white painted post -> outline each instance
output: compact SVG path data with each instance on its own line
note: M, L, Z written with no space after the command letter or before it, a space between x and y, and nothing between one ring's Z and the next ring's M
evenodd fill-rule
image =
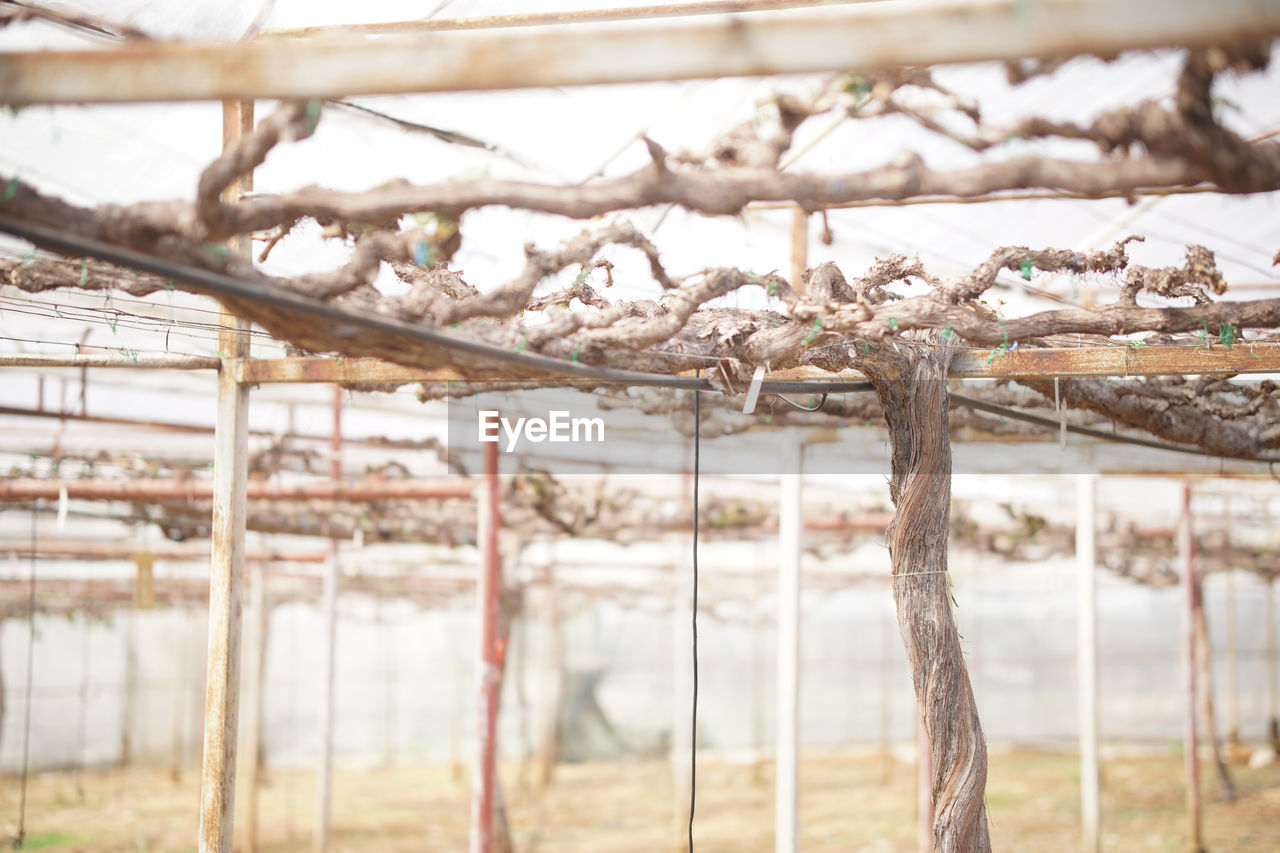
M1183 659L1185 695L1184 730L1184 766L1186 777L1186 798L1188 837L1185 849L1188 853L1202 853L1202 807L1198 753L1198 727L1196 703L1197 696L1195 611L1197 591L1194 576L1194 541L1190 486L1184 482L1182 515L1178 535L1178 541L1184 599L1184 618Z
M1077 624L1077 683L1082 839L1082 849L1088 853L1096 853L1100 848L1100 809L1098 741L1096 576L1095 513L1097 477L1087 474L1077 477L1076 559L1078 578Z
M199 853L231 853L233 847L235 782L238 722L241 610L248 456L247 445L248 387L235 379L234 360L249 358L249 325L225 313L220 318L219 351L226 357L218 376L214 445L214 469L207 672L203 740L199 838ZM253 101L228 101L223 104L224 149L253 128ZM251 190L251 178L244 176L225 193L234 201L239 193ZM246 238L237 239L237 252L248 253L250 244Z
M1226 571L1225 584L1224 622L1227 706L1227 742L1229 750L1240 747L1238 689L1238 659L1236 625L1236 598L1235 569ZM1207 653L1213 654L1210 648Z
M803 446L798 437L789 436L784 440L782 473L780 480L777 644L777 709L775 813L775 853L793 853L797 849L799 652L799 611L802 505Z
M500 671L497 647L501 574L499 543L500 518L497 444L486 444L484 455L484 481L480 491L477 539L481 547L482 565L476 589L479 621L477 665L477 719L476 754L473 772L470 853L489 853L493 848L493 821L497 791L496 769L497 739L496 725Z
M691 658L693 574L687 550L688 539L680 537L674 545L675 553L673 557L672 645L672 732L670 756L673 778L672 850L687 851L690 795L692 785L691 768L693 746L690 716L693 692L693 675Z
M256 853L258 845L261 734L264 664L268 618L265 595L265 573L262 562L256 560L250 567L251 574L248 605L247 658L244 679L245 695L245 713L242 729L242 746L239 752L246 758L244 804L244 839L246 853Z
M312 840L312 853L321 853L328 849L330 833L330 811L332 787L332 763L336 654L336 609L341 570L335 542L324 565L321 605L323 628L321 643L322 674L320 704L319 747L315 823Z
M1265 651L1264 663L1266 671L1267 691L1267 705L1266 712L1269 741L1274 752L1280 755L1280 702L1277 689L1277 662L1276 615L1276 583L1274 579L1268 580L1264 599Z

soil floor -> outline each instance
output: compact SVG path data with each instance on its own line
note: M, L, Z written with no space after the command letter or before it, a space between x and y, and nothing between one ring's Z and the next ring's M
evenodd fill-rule
M515 853L574 851L667 851L679 849L672 769L665 761L561 765L544 797L537 797L517 766L503 768ZM139 768L128 770L42 773L32 776L27 789L25 849L170 853L196 850L199 776L187 771L176 783L167 770ZM466 851L469 806L467 774L439 766L338 770L334 778L332 851ZM888 757L841 753L806 757L801 766L800 848L805 851L864 851L912 853L915 849L914 766ZM1024 750L991 752L987 801L994 849L1008 851L1067 851L1079 849L1077 765L1074 755ZM1185 792L1180 755L1173 751L1105 758L1102 773L1103 850L1182 852L1186 842ZM695 837L697 851L772 851L773 788L770 764L699 763ZM1235 804L1222 803L1211 762L1202 762L1205 845L1211 851L1280 851L1280 765L1232 768L1240 795ZM259 851L297 851L311 848L313 774L272 769L260 797ZM0 843L15 837L19 804L19 779L0 777ZM236 831L245 829L241 810Z

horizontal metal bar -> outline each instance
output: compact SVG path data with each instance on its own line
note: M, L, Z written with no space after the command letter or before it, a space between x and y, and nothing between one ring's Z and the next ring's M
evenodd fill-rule
M741 16L553 26L519 31L491 30L411 34L380 37L347 36L293 41L265 40L234 44L140 43L104 50L0 53L0 101L17 106L35 103L87 103L206 100L237 98L332 98L350 95L503 89L851 70L1081 53L1110 54L1129 49L1176 45L1208 46L1280 35L1280 3L1245 0L1170 3L1165 0L986 0L982 2L892 3L831 7Z
M880 2L883 0L706 0L701 2L525 13L459 18L430 18L402 21L345 24L262 30L258 38L314 37L342 33L387 34L394 33L486 29L591 23L720 14L732 14L782 10L809 7L829 3Z
M248 500L327 500L361 502L395 500L446 499L471 499L475 487L468 478L443 480L383 480L331 481L285 484L254 480L247 484ZM186 501L211 500L213 493L213 482L206 480L139 480L115 482L95 479L72 480L12 479L0 481L0 500L58 499L64 489L69 499L87 500L160 501L169 500Z
M0 367L20 367L123 368L189 370L218 369L222 361L216 357L186 356L175 355L129 356L121 354L86 354L82 353L68 354L0 353Z
M960 350L953 359L950 374L951 378L984 378L1187 375L1280 373L1280 343L1238 343L1230 348L1220 344L1204 347L1162 345L1068 348L1020 348L1012 350ZM476 382L522 381L501 370L465 376L454 370L421 370L370 358L282 358L245 360L235 363L240 381L253 384L329 382L347 383ZM811 366L773 371L763 389L767 391L779 380L788 380L788 387L865 381L864 375L854 369L831 373ZM602 384L597 380L567 377L541 380L551 384Z
M15 555L21 558L35 556L52 559L99 560L130 560L140 553L145 553L158 560L209 561L210 549L208 545L199 543L189 546L172 545L156 549L151 549L127 543L61 540L50 542L39 542L35 546L19 542L9 542L0 547L0 555ZM288 562L323 563L327 557L327 551L293 552L260 549L246 551L245 560L252 562Z
M1013 350L966 350L957 354L952 362L950 376L958 378L1000 378L1105 377L1280 373L1280 344L1236 342L1231 348L1215 342L1212 346L1171 345L1096 347L1070 349L1021 347Z
M1229 348L1218 343L1211 346L1129 346L1066 348L1020 348L1012 350L962 350L952 359L951 378L985 378L1191 375L1280 373L1280 343L1237 343ZM454 369L424 370L372 358L297 358L236 360L230 364L240 382L251 384L294 383L413 383L522 381L519 377L500 371L465 376ZM0 353L0 366L148 368L159 369L214 369L220 365L219 359L181 356L139 357L137 364L125 357L86 355L51 356ZM833 382L846 383L866 381L861 373L852 369L833 373L815 368L794 368L772 372L764 390L771 390L778 381L789 381L786 390ZM602 384L597 380L569 377L541 378L551 384Z

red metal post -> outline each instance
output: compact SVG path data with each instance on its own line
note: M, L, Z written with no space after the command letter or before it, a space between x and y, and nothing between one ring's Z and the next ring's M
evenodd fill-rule
M478 527L482 558L480 581L477 587L477 601L480 620L480 639L478 661L478 698L476 759L473 771L471 853L490 853L492 846L492 825L495 797L496 723L500 666L498 643L500 565L498 538L500 524L498 472L498 448L496 443L486 443L484 453L484 473Z
M1197 592L1194 577L1194 544L1191 508L1191 486L1184 483L1182 516L1179 531L1179 546L1185 600L1183 651L1185 680L1184 759L1187 787L1186 797L1188 828L1188 841L1185 849L1191 853L1203 852L1202 831L1202 808L1198 754L1198 734L1196 702L1196 660L1194 616Z

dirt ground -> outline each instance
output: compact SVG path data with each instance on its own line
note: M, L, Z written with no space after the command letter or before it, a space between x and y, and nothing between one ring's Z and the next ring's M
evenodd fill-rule
M123 771L58 772L33 776L28 788L26 849L166 853L195 850L198 777L190 771L176 783L164 769L132 769ZM520 781L519 767L504 768L515 850L524 851L662 851L675 849L672 771L665 762L567 764L558 769L554 784L540 803ZM335 777L333 851L458 851L467 849L468 777L447 767L339 770ZM807 757L801 768L801 850L875 852L914 851L914 765L879 756L841 754ZM995 849L1013 851L1061 851L1077 849L1078 794L1075 756L1032 751L992 752L987 801ZM1172 752L1108 759L1103 766L1104 849L1112 851L1182 851L1185 839L1184 792L1179 754ZM772 767L700 762L695 839L698 851L772 851ZM1234 805L1220 803L1210 764L1203 765L1206 798L1205 839L1210 851L1280 851L1280 766L1234 770L1241 797ZM315 778L310 773L274 771L262 793L262 851L309 850ZM0 835L6 841L15 836L19 794L17 778L0 779Z

